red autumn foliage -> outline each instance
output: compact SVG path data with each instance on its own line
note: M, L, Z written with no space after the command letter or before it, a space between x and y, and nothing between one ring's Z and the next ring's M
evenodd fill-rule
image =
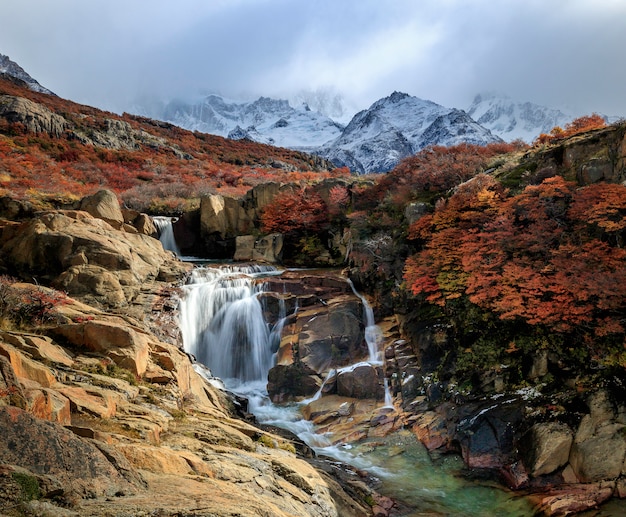
M127 201L127 207L148 211L156 206L149 195L158 189L145 187L163 186L162 192L183 191L178 187L172 190L168 185L186 185L185 197L161 200L158 206L179 206L197 193L218 192L229 195L241 195L255 185L269 181L306 183L332 177L343 177L349 173L344 169L326 170L317 158L303 153L246 141L233 141L216 136L183 130L170 124L125 114L121 116L73 103L54 96L37 93L0 78L0 93L30 99L65 118L67 130L60 135L29 132L25 125L0 118L0 195L6 194L16 198L73 198L91 193L102 188L110 188ZM108 131L122 131L123 147L105 146L107 140L115 140ZM277 162L286 164L285 169L276 168Z
M496 313L503 319L519 319L531 325L546 325L556 331L567 332L577 328L593 329L596 335L624 332L624 315L626 308L626 250L621 247L624 231L626 187L618 185L592 185L579 189L559 176L545 180L541 185L527 187L521 194L511 197L493 187L457 193L437 208L432 216L419 221L411 228L411 236L424 242L422 250L407 260L405 268L405 279L412 293L425 295L428 301L445 306L448 300L464 296L478 306Z
M307 232L318 232L328 224L328 212L326 204L317 193L308 189L303 188L299 190L286 190L276 195L263 211L260 218L261 228L264 233L274 233Z
M490 160L495 156L515 151L520 149L521 143L514 143L495 143L484 146L465 144L447 147L441 146L435 146L424 149L415 155L402 160L394 170L385 178L381 179L381 189L395 191L414 191L442 193L468 180L485 169Z
M534 144L545 144L554 142L577 134L595 129L598 129L606 126L606 122L602 116L595 114L583 116L577 118L565 125L565 129L557 126L552 129L549 134L543 133L535 140Z

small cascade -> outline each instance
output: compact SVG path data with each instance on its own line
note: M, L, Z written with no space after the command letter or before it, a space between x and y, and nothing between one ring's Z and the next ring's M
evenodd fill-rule
M389 386L388 378L384 377L384 407L393 408L394 408L393 400Z
M258 296L263 290L263 283L258 280L259 276L275 272L274 268L258 266L248 267L234 267L206 268L195 269L188 284L184 288L185 294L180 306L180 324L185 351L193 355L211 370L212 374L220 378L228 384L257 381L266 381L268 372L273 362L273 344L280 335L284 315L273 329L269 328L263 316L263 310Z
M303 400L301 404L307 404L311 402L315 401L321 398L324 388L327 383L331 378L337 374L337 369L331 369L326 376L320 387L316 393L311 398Z
M178 256L180 256L180 250L176 242L173 229L173 225L177 220L177 218L162 216L155 216L151 218L158 231L159 237L164 249L172 251Z
M373 310L365 297L358 292L351 281L348 280L349 283L353 292L361 301L364 309L365 333L365 340L367 344L369 356L368 361L373 364L382 364L382 352L379 348L383 338L381 329L375 322Z
M263 277L282 273L271 267L196 267L185 290L180 305L180 324L185 350L207 366L195 365L196 369L206 380L220 386L214 376L220 377L226 388L248 399L248 409L260 423L288 429L319 453L368 471L379 478L386 493L429 514L446 515L499 515L508 516L531 515L522 504L512 501L508 493L469 483L458 477L463 461L459 458L451 458L435 466L424 448L408 430L376 440L375 447L369 442L361 444L335 444L331 435L319 433L313 422L302 419L300 407L321 397L324 385L332 376L364 364L380 365L382 361L380 347L383 332L375 325L371 308L365 299L354 291L363 302L369 360L331 371L318 392L307 401L279 406L271 402L266 391L267 375L272 365L286 315L284 304L280 306L276 324L271 326L264 320L260 294L265 290ZM385 382L385 407L393 408L393 402L386 378ZM390 450L397 451L400 445L403 454L389 454Z

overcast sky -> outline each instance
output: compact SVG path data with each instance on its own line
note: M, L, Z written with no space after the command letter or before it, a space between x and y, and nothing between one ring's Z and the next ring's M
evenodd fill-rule
M44 86L73 101L119 112L131 109L132 103L139 96L189 97L204 93L218 93L234 99L251 99L261 95L286 98L301 90L327 89L341 94L356 109L365 109L376 100L397 90L450 107L466 109L477 92L499 92L518 100L568 109L576 114L600 113L626 117L626 0L0 0L0 52L15 61Z

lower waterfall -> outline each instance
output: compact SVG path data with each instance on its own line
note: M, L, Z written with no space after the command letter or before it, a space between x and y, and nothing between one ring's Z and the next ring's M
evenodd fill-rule
M185 350L210 370L212 375L221 379L228 390L248 399L248 409L260 423L287 429L311 447L316 453L367 471L380 480L379 492L403 502L411 510L393 515L422 515L415 510L432 515L492 516L528 517L535 514L526 500L493 486L470 481L462 476L464 465L459 456L445 456L434 462L426 450L408 430L393 433L385 437L354 444L333 444L331 436L317 432L313 423L302 418L300 410L301 406L321 395L321 391L307 402L276 405L269 400L266 388L268 372L274 363L285 317L284 311L272 326L266 321L260 296L265 290L264 278L282 273L271 266L201 266L194 270L180 302L180 326ZM369 351L369 362L382 364L382 355L378 347L382 338L380 330L374 323L373 314L366 300L361 297L364 307L364 323ZM385 407L392 404L388 390L385 391Z

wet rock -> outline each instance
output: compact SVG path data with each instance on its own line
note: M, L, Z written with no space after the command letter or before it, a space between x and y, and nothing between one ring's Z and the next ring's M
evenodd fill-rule
M472 406L465 417L460 421L456 429L454 438L460 443L462 455L466 464L471 468L498 468L513 461L517 452L516 447L516 432L524 416L522 401L511 399L499 401L490 400Z
M615 486L614 482L607 483L596 483L570 486L562 490L554 490L548 495L540 497L540 502L537 509L539 514L543 515L554 516L570 515L594 509L609 499L613 493Z
M268 381L267 388L269 396L273 402L278 403L310 397L314 395L319 389L322 382L316 371L302 363L296 363L287 365L278 365L271 368L268 374Z
M337 394L340 396L363 399L371 399L382 400L384 397L384 388L382 380L382 369L367 363L363 363L345 370L339 370L337 377Z

